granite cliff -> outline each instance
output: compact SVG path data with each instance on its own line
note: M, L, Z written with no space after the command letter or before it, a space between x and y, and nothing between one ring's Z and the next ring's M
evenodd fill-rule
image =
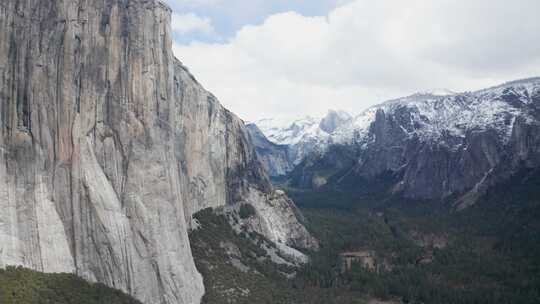
M255 145L258 156L269 176L274 177L284 176L291 171L294 167L291 160L289 146L285 145L281 145L271 142L258 127L256 124L247 124L247 128L254 145Z
M273 189L260 164L242 121L221 106L215 97L206 91L173 55L170 25L170 9L159 0L92 0L68 1L5 0L0 3L0 266L21 265L43 272L72 272L88 280L100 282L127 292L145 303L198 303L204 292L202 280L193 262L188 236L193 214L202 209L228 207L247 202L255 207L259 220L258 231L283 246L316 246L316 242L298 221L293 203L283 194Z

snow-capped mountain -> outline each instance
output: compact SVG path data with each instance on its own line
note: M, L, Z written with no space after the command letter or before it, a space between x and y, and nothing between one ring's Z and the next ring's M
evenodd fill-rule
M329 110L326 116L321 120L319 124L319 128L326 133L331 134L337 129L341 127L351 121L352 117L350 114L344 111L337 111Z
M378 111L382 111L387 115L396 116L404 133L408 137L416 137L423 141L435 141L441 144L459 146L460 141L445 141L450 138L465 138L467 131L492 129L496 131L502 140L506 142L510 137L513 125L517 117L521 117L530 122L535 120L533 114L527 106L532 103L532 96L537 93L540 86L540 78L532 78L507 83L494 87L475 92L455 93L447 90L427 91L388 101L370 108L336 130L328 140L332 143L337 144L366 143L370 138L370 129Z
M329 110L326 116L321 118L308 116L300 119L292 120L285 120L273 118L264 119L248 124L248 128L253 138L258 138L260 143L265 142L264 146L268 150L268 144L261 137L260 131L268 141L276 145L287 147L288 166L283 164L282 152L276 164L265 161L268 172L271 176L278 176L286 174L296 165L297 165L308 155L315 152L323 152L326 148L333 132L351 121L352 117L348 112ZM271 159L266 155L261 155L264 153L259 153L261 159L267 160ZM276 151L277 147L271 150Z
M270 141L282 145L295 145L309 138L327 138L328 134L319 127L322 118L307 116L303 118L290 121L273 118L264 119L254 122Z
M319 187L326 184L356 186L367 183L386 173L392 176L392 191L408 197L437 200L458 195L461 206L470 204L490 186L524 168L540 167L540 78L532 78L505 83L498 86L473 92L456 93L445 90L427 91L388 101L372 107L351 119L346 120L330 132L317 137L318 143L309 153L303 155L290 175L292 184L301 187ZM270 140L286 133L275 130Z
M344 111L329 110L325 117L316 117L308 116L294 120L286 120L274 118L262 119L254 122L270 141L280 145L295 145L303 142L314 141L326 141L334 131L351 120L352 116L348 113Z
M441 96L445 96L454 95L457 93L453 91L445 88L437 88L435 89L434 89L418 92L414 95L424 95Z

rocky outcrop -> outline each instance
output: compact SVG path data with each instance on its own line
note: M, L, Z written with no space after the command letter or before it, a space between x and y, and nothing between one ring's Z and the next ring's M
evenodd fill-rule
M254 230L267 237L272 241L279 245L285 245L290 247L312 249L317 249L318 245L317 241L307 233L306 229L299 221L302 217L293 202L286 196L284 192L278 190L271 194L265 194L258 191L251 191L244 201L254 206L258 214L254 222L250 223Z
M255 191L261 195L256 204L266 206L274 192L258 160L242 121L222 107L212 95L204 90L182 64L172 55L169 8L157 0L36 1L32 0L4 0L0 6L0 266L21 265L44 272L73 272L86 279L103 283L130 293L145 303L198 303L204 292L202 280L194 265L187 234L193 213L203 208L230 205L243 201ZM308 233L294 225L283 227L284 243L296 244L295 233ZM283 211L270 208L270 213L279 216Z

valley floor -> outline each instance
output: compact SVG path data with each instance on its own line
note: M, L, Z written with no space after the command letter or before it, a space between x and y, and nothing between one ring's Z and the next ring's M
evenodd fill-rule
M309 229L321 242L321 251L309 253L312 263L301 267L274 264L260 248L265 242L260 236L234 233L228 220L209 211L198 215L202 228L192 233L191 240L198 269L204 274L207 291L204 303L304 303L308 304L326 303L347 304L364 303L540 303L540 174L527 173L489 193L480 203L464 211L457 212L447 206L430 202L405 201L382 195L370 196L336 191L308 192L288 189L288 193L302 209Z

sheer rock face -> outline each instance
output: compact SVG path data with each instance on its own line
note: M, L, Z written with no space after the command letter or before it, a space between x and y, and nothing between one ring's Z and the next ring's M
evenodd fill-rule
M270 142L258 127L256 124L249 124L246 126L255 147L258 157L269 176L276 177L284 176L293 169L292 159L289 155L289 146L285 145L280 145Z
M213 96L204 90L174 57L171 49L170 10L158 0L120 0L70 1L3 0L0 4L0 265L22 265L44 272L74 272L87 279L124 290L146 303L198 303L204 292L202 280L194 265L188 238L191 214L203 208L230 205L243 200L253 189L269 196L273 191L257 160L242 121L223 108ZM284 212L274 207L271 212L278 216ZM298 240L288 239L283 242L294 246ZM283 227L286 235L297 226ZM304 238L311 238L303 229Z
M301 216L293 202L281 191L273 189L259 160L247 128L241 120L221 106L213 95L204 90L182 64L177 62L175 66L175 75L174 82L176 99L178 103L176 110L181 118L175 128L179 133L175 138L176 155L179 165L180 176L186 180L188 202L184 205L188 223L192 214L209 207L214 208L225 206L235 208L246 203L252 205L257 212L256 220L258 224L251 228L281 246L286 250L293 251L292 247L301 248L318 249L318 243L298 220Z

